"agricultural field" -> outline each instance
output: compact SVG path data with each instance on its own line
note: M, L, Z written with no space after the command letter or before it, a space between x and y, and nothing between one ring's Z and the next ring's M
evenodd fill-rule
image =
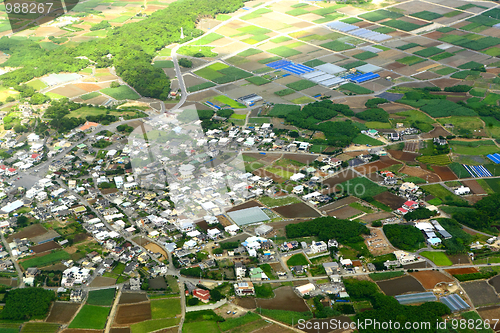
M87 304L94 305L109 306L113 304L113 300L115 295L115 288L108 288L110 289L106 289L91 291L90 290L89 295L87 300Z
M180 299L176 298L170 298L166 299L152 300L151 303L151 311L152 319L156 319L171 318L181 313Z
M56 333L59 329L60 325L51 323L37 322L31 322L24 324L21 333Z
M235 81L240 79L247 78L252 76L252 74L238 68L229 66L218 62L203 68L194 72L197 75L201 77L219 84L227 83Z
M92 305L84 305L73 320L68 327L70 328L89 329L104 329L106 322L110 309L109 307L105 307Z
M445 253L441 252L437 252L423 251L424 252L420 252L420 255L430 260L439 266L451 266L452 264L451 260L447 257Z
M134 91L129 87L126 85L121 85L120 87L116 88L107 88L100 90L100 92L113 98L117 100L136 100L140 98L140 96Z
M43 267L62 260L67 260L71 258L70 254L63 250L55 250L50 253L40 257L34 257L20 262L20 265L25 269L32 267Z

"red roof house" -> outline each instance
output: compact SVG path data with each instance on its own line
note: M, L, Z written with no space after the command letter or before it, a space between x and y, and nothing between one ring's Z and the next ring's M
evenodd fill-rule
M197 298L204 303L208 303L210 298L210 292L207 290L197 288L193 290L193 296Z
M415 209L419 207L418 203L412 200L411 200L404 202L403 208L408 209Z

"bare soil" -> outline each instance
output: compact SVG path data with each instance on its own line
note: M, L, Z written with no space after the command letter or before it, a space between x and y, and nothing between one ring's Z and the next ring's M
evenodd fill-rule
M54 302L50 311L49 315L46 320L46 322L65 324L69 323L81 305L78 303L58 302Z
M462 268L446 269L445 271L450 274L452 275L459 274L465 274L476 273L479 271L475 268L473 267L470 267L466 268Z
M126 293L122 293L119 302L119 304L130 304L143 302L148 300L147 294L143 293L132 293L124 292Z
M400 164L401 163L395 160L394 160L387 156L381 156L380 160L363 165L356 167L355 170L365 175L368 174L372 173L391 166L396 164Z
M329 187L329 188L323 191L324 194L328 194L333 192L335 185L339 184L348 180L350 180L357 177L358 175L353 171L349 169L341 172L331 177L326 179L323 181L323 185L325 185Z
M317 211L312 208L305 203L297 203L280 207L272 209L284 217L289 218L315 217L319 217L321 215Z
M412 153L394 150L388 150L388 151L394 159L396 159L405 162L415 162L415 158L421 154L416 153Z
M422 134L421 137L424 138L436 138L441 136L445 137L451 135L451 133L444 129L442 126L438 125L431 131L427 133Z
M500 291L500 275L497 275L497 276L490 279L488 283L495 288L496 292L499 293Z
M486 192L479 184L476 180L464 180L466 181L462 181L462 184L467 187L469 187L471 191L475 194L486 194Z
M344 207L336 209L336 210L329 211L328 214L330 216L334 216L338 219L346 219L359 214L363 212L359 210L349 206L344 206Z
M38 245L31 247L31 250L36 253L41 253L52 250L62 248L59 244L54 241L49 241L49 242Z
M304 312L309 310L303 299L296 295L291 286L284 286L274 290L275 296L273 299L256 299L257 306L267 309L285 310L288 311Z
M500 317L500 307L498 306L490 306L492 307L487 307L479 309L477 311L483 320L489 320L491 327L494 331L500 331L500 323L498 320Z
M422 285L425 289L433 289L436 285L437 284L441 282L450 282L454 281L453 279L437 271L421 271L417 272L413 272L409 274L411 275L417 279Z
M470 264L469 256L466 254L459 254L455 255L450 255L448 256L454 265L463 264Z
M403 203L407 200L403 198L391 193L387 191L374 196L374 199L388 206L393 209L396 209L402 206Z
M351 196L350 196L338 200L334 202L321 207L321 211L325 211L327 212L349 204L352 203L357 202L360 200L358 198Z
M151 319L151 308L149 302L144 302L144 303L129 305L119 305L117 312L115 316L115 325L126 325L140 322L146 320Z
M106 277L98 276L91 282L90 287L99 287L114 286L116 281L115 279Z
M130 329L129 327L125 327L123 328L112 328L110 329L110 333L130 333Z
M432 168L437 175L444 181L454 180L458 179L456 175L446 166L435 166L435 164Z
M34 224L25 228L19 232L13 234L7 238L8 242L12 242L15 238L24 239L22 238L27 238L29 239L38 236L42 235L48 231L41 225L39 224Z
M438 175L429 171L424 170L419 167L410 167L406 166L399 172L404 173L410 176L416 176L428 181L432 183L435 182L439 182L441 181Z
M399 295L412 292L421 292L425 291L425 290L418 280L409 275L407 275L402 277L394 279L383 281L377 282L377 284L382 290L386 295L393 296Z
M230 212L248 208L257 207L263 207L263 206L260 202L253 200L251 201L249 201L237 206L235 206L227 210L227 212Z
M474 306L479 307L479 306L492 305L498 304L500 302L500 298L496 295L492 286L487 283L489 282L483 281L474 281L472 282L467 282L461 284L463 288L467 293Z

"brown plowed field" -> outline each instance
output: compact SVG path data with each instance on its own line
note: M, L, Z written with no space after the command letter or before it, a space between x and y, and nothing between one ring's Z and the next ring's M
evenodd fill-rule
M274 208L272 209L284 217L289 218L313 217L319 217L320 215L318 212L306 204L304 203L296 203L288 205L280 207Z
M489 280L489 284L494 287L497 293L500 292L500 277L498 274L497 276L492 278Z
M416 153L412 153L394 150L388 150L388 151L394 159L395 159L406 162L415 162L415 158L421 154Z
M474 194L486 194L486 192L479 184L476 180L464 180L466 181L462 181L462 184L467 187L469 187Z
M321 207L321 211L328 211L336 209L345 205L347 205L351 203L358 202L359 200L358 198L351 196L350 196L338 200L334 202Z
M120 298L119 300L119 304L130 304L143 302L148 300L147 294L143 293L122 293Z
M353 171L349 169L350 170L343 171L331 177L324 180L323 184L329 187L323 191L323 194L328 194L333 192L335 185L339 184L348 180L358 177L358 175Z
M291 286L284 286L274 290L275 297L271 299L256 299L257 306L267 309L271 309L291 311L302 312L309 311L309 307L305 304L304 300L296 295Z
M479 309L477 311L483 320L489 320L491 327L494 331L500 331L500 323L498 320L500 317L500 307L498 306L490 306L492 307L487 307Z
M69 323L72 318L79 308L81 304L77 303L55 302L52 307L49 315L46 320L46 322L55 323L65 324Z
M377 161L373 162L360 166L353 168L357 171L365 175L370 173L375 172L388 167L396 164L400 164L400 162L394 160L389 157L385 156L383 156Z
M371 222L383 219L386 219L394 216L392 213L388 212L377 212L379 213L375 213L367 214L360 218L362 220L366 222Z
M230 212L248 208L257 207L263 207L263 206L260 202L253 200L252 200L236 206L235 206L227 210L227 212Z
M494 288L485 281L475 281L471 282L463 283L461 285L468 295L474 306L478 307L484 305L494 305L500 303L500 299L496 293L494 292Z
M40 253L48 251L55 249L59 249L62 248L59 244L54 241L49 241L49 242L38 245L31 247L31 250L36 253Z
M459 274L465 274L476 273L478 272L477 268L471 267L467 267L469 268L462 268L446 269L445 271L450 274L452 275Z
M409 275L407 275L400 278L377 282L377 284L387 296L394 296L403 294L411 292L421 292L426 291L419 282L419 281Z
M235 302L237 305L242 307L246 309L255 309L256 307L256 303L254 298L247 297L241 298L236 297Z
M66 329L61 332L62 333L100 333L105 332L102 330L84 329Z
M334 216L339 219L346 219L355 215L362 213L363 212L359 210L349 206L347 206L331 211L329 211L328 214L330 216Z
M434 173L430 172L424 170L419 167L410 167L406 166L399 172L404 173L410 176L416 176L428 181L432 183L433 182L439 182L441 181L438 175Z
M151 319L151 308L149 302L144 302L144 303L129 305L119 305L118 310L115 317L115 325L126 325L135 323L150 319Z
M14 234L13 234L6 239L10 242L11 242L16 238L22 239L25 238L31 238L45 234L47 231L44 227L39 224L34 224L25 228L21 231Z
M411 275L417 279L422 285L425 289L433 289L436 285L437 283L444 282L450 282L454 281L453 279L437 271L421 271L417 272L413 272L409 274Z
M409 141L405 142L405 145L403 150L406 152L416 152L418 148L419 145L418 142L412 141Z
M112 328L110 329L110 333L130 333L130 329L129 327L125 327L123 328Z
M438 126L428 133L425 133L420 136L423 138L435 138L441 136L445 137L451 135L451 133L446 130L441 126Z
M388 206L393 209L396 209L402 206L403 203L407 200L403 198L391 193L387 191L374 196L374 199Z
M439 166L434 165L432 168L437 175L444 181L454 180L458 179L454 173L446 166Z
M99 85L87 83L76 83L75 86L86 91L87 92L91 92L96 91L101 89L101 87Z
M293 333L297 331L295 331L279 325L277 324L272 324L254 331L251 333Z
M456 255L448 255L449 259L451 260L454 265L463 264L470 264L470 257L466 254L458 254Z

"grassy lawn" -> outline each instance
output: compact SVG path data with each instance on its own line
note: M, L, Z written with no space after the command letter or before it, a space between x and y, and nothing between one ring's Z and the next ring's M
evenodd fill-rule
M315 101L315 100L306 96L304 96L291 100L292 103L299 105L303 104L307 104Z
M47 86L44 82L39 79L37 79L32 81L31 81L26 84L27 85L35 89L36 90L40 90L47 87Z
M161 329L178 325L180 321L180 318L170 318L167 319L148 320L131 325L130 328L131 333L147 333L160 330Z
M439 266L451 266L452 264L451 260L448 258L444 252L438 252L424 251L419 254L426 258L427 258Z
M113 304L113 300L115 295L115 290L114 288L111 288L107 289L90 291L89 296L87 302L87 304L94 305L98 305L109 306Z
M370 121L372 122L366 122L365 125L367 128L374 129L388 129L392 128L391 124L389 123L380 122L374 121Z
M246 108L246 106L228 97L223 95L219 95L219 96L214 97L214 101L215 100L228 106L232 108Z
M185 323L182 328L182 332L185 333L216 333L220 332L220 330L216 322L214 321L203 321L199 322ZM136 332L132 329L132 333L143 333L141 332Z
M267 196L259 197L259 201L263 204L270 208L275 207L283 206L291 204L303 202L300 199L294 196L284 197L286 198L272 198Z
M106 322L107 317L111 308L91 305L84 305L70 324L68 328L93 329L104 329Z
M309 263L305 256L301 253L299 253L290 257L287 261L287 265L290 267L300 265L308 265Z
M367 145L368 144L374 146L384 145L383 144L382 142L371 137L367 135L363 134L360 134L354 138L352 142L355 144Z
M159 319L175 317L176 315L181 313L180 299L176 298L170 299L163 299L151 301L151 309L152 319Z
M134 100L141 98L138 94L129 87L127 85L123 85L117 88L107 88L100 90L102 93L112 97L113 98L119 100L123 100L127 99Z
M26 269L30 267L43 267L62 260L66 260L70 259L71 256L66 252L62 250L55 250L48 254L40 257L34 257L30 259L24 261L20 263L23 268Z

